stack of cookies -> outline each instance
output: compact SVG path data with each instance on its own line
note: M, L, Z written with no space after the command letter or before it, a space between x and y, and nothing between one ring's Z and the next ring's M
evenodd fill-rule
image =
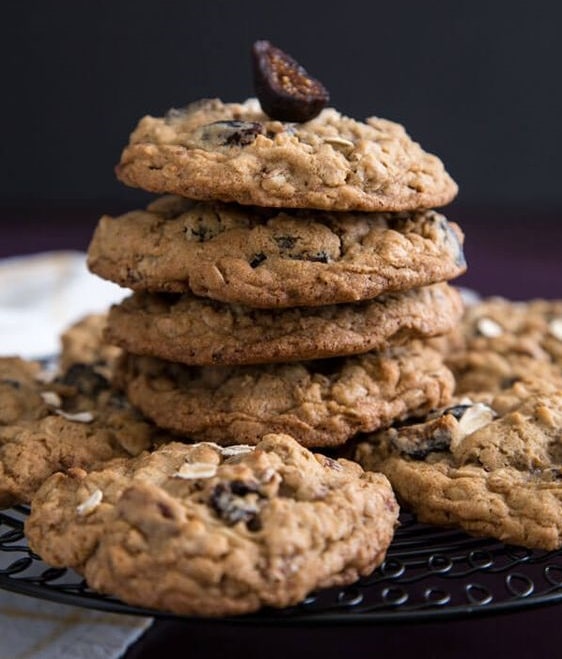
M257 99L240 104L208 99L168 113L164 118L144 117L133 133L117 169L119 180L152 192L166 193L143 210L101 219L89 248L89 267L95 274L134 290L133 295L110 311L106 339L127 352L117 379L132 403L160 427L192 438L222 444L256 444L266 432L289 433L306 447L339 446L358 433L373 431L412 414L421 415L449 401L454 382L440 355L422 340L451 330L459 319L462 306L457 292L445 282L465 271L460 229L430 207L450 202L458 189L437 158L424 152L397 124L373 117L363 124L328 108L303 122L283 120L265 113ZM268 45L268 57L287 57Z
M342 447L361 433L372 433L412 417L421 417L450 403L455 381L442 352L428 340L451 331L461 318L462 306L458 293L447 282L465 271L461 230L432 208L451 202L458 190L438 158L423 151L399 125L376 117L360 123L326 107L328 93L294 61L266 42L257 43L253 51L258 98L239 104L206 99L160 118L144 117L133 133L116 172L122 182L162 195L145 210L100 219L88 252L91 272L133 290L132 295L109 311L104 340L122 350L72 375L72 362L54 384L27 383L35 393L42 426L32 446L44 445L44 425L92 422L111 447L103 456L74 460L75 442L41 470L41 482L18 484L23 498L33 502L25 530L33 549L54 566L71 566L85 575L91 586L132 603L185 614L221 615L294 604L315 588L351 583L380 564L391 541L399 510L388 479L349 460L309 452L309 448ZM134 422L138 441L128 446L126 428ZM28 437L29 428L17 413L12 422ZM120 394L107 387L107 368ZM96 407L89 419L83 417L86 404ZM11 379L23 378L15 364Z

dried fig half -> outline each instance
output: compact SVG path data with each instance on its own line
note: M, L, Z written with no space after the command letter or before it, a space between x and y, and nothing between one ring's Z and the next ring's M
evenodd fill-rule
M325 87L317 80L309 76L305 69L290 56L267 41L261 40L254 43L252 50L252 57L255 91L263 110L270 118L282 121L295 122L304 122L316 117L327 104L329 100L329 94Z

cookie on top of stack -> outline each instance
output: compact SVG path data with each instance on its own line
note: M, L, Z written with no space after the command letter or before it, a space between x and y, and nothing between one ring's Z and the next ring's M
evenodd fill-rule
M328 93L297 62L267 42L257 42L252 49L257 98L239 104L207 99L170 112L164 118L144 117L132 134L116 172L121 181L161 195L144 210L101 219L90 244L87 261L92 272L133 290L132 296L110 310L104 337L124 351L113 370L115 383L134 407L147 417L154 449L89 467L81 463L47 479L34 497L26 531L32 548L54 566L72 566L84 574L92 586L132 603L186 614L213 615L249 612L263 605L284 606L301 601L313 588L346 584L372 571L383 559L395 526L399 509L386 476L365 471L356 463L311 452L307 449L340 446L359 433L372 432L410 416L421 416L450 402L455 381L441 354L427 339L450 332L462 314L460 295L447 282L465 271L461 230L432 208L451 202L458 189L437 157L424 152L398 124L374 117L361 124L327 107Z
M445 282L465 271L461 230L431 207L452 201L458 189L437 157L424 152L397 124L375 117L361 123L325 107L328 93L293 60L266 41L256 43L253 52L256 89L260 97L240 104L210 100L197 102L160 118L146 117L139 122L116 170L120 181L165 195L143 210L101 219L89 247L88 262L92 272L136 291L108 315L107 339L128 352L117 378L132 402L161 427L199 439L210 439L220 444L257 443L265 432L290 432L304 447L339 446L358 433L371 431L411 414L422 414L449 401L454 382L440 355L424 343L424 338L448 332L459 320L462 305L457 292Z

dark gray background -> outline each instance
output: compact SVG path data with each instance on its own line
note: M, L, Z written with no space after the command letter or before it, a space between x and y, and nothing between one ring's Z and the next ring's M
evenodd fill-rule
M2 67L3 73L0 202L97 202L108 200L127 202L143 198L115 181L112 168L137 119L145 113L160 113L202 97L217 96L232 102L252 95L249 49L254 40L265 37L291 54L328 87L335 107L358 118L374 114L400 121L425 148L439 154L461 187L459 203L553 208L562 207L562 93L560 84L562 3L557 0L513 1L509 0L356 2L254 1L174 2L68 0L3 3Z

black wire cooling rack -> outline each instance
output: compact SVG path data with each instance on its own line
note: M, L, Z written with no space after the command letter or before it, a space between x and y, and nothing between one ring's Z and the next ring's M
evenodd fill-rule
M505 545L495 540L471 537L457 530L442 529L417 523L411 515L401 514L401 523L383 564L369 576L348 587L329 589L312 594L300 605L281 610L267 609L256 614L229 619L238 623L281 624L296 624L406 622L496 613L554 603L562 600L562 551L546 552ZM28 548L22 527L29 510L22 505L0 512L0 588L42 599L112 612L158 617L172 617L162 612L129 606L113 598L101 595L91 590L80 576L71 570L50 568Z

